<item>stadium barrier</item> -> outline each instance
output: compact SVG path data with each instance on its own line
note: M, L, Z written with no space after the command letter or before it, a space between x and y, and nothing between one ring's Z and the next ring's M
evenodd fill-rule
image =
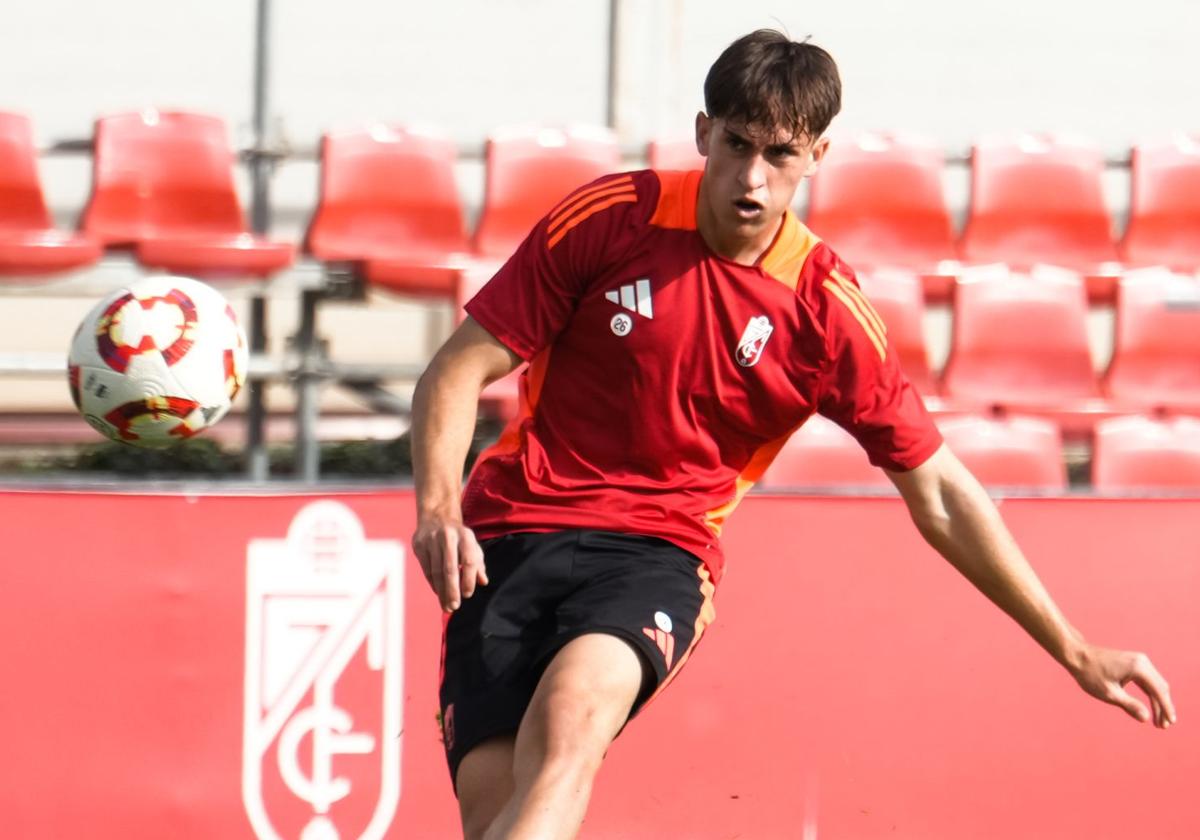
M1200 731L1190 709L1200 687L1195 641L1200 633L1200 573L1193 532L1200 500L1005 499L1005 516L1066 613L1093 641L1146 649L1172 684L1181 722L1169 732L1154 731L1083 695L1066 674L919 540L898 498L748 497L726 531L730 571L715 599L718 618L676 683L634 721L609 754L582 835L586 840L720 838L1193 838L1199 836ZM0 542L6 550L0 589L5 687L0 696L5 748L0 790L4 837L36 838L444 838L457 836L456 812L440 748L435 693L439 652L440 614L405 543L414 523L411 490L393 489L313 495L209 493L190 488L175 493L0 491Z

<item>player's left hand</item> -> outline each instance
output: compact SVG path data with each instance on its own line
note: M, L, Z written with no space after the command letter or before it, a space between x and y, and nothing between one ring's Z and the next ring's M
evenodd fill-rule
M1143 653L1102 648L1088 645L1085 649L1079 663L1071 669L1072 675L1086 692L1099 699L1120 707L1140 722L1152 721L1157 728L1166 729L1176 722L1176 714L1167 683L1147 656ZM1146 704L1125 689L1131 681L1144 691L1150 702L1151 709L1147 709Z

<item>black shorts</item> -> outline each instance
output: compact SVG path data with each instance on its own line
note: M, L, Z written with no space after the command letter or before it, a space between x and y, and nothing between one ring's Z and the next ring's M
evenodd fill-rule
M711 581L700 559L669 542L652 537L591 530L513 534L483 542L489 586L477 588L448 619L445 630L440 698L444 741L452 780L464 755L487 738L516 731L543 671L558 650L578 636L601 631L628 641L642 656L648 677L633 707L631 717L677 672L713 615Z

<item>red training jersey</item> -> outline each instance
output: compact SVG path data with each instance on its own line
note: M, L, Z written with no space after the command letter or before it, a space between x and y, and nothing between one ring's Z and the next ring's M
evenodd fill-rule
M887 342L886 328L857 285L850 269L788 211L773 244L753 267L714 254L697 231L696 208L702 173L645 171L603 177L573 193L547 215L488 284L465 306L469 315L529 364L520 379L520 411L495 444L481 455L469 478L463 499L464 521L483 539L513 532L592 528L662 537L702 558L717 582L724 566L719 540L723 523L795 429L818 410L854 434L875 465L901 471L921 465L941 444L941 438Z

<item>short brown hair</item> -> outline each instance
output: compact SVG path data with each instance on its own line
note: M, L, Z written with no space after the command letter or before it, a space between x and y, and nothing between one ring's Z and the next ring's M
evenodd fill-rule
M841 107L841 83L836 64L828 51L807 42L795 42L776 30L761 29L739 38L724 50L710 69L704 83L705 108L710 117L739 120L747 125L770 130L790 128L797 134L815 139L824 132Z

